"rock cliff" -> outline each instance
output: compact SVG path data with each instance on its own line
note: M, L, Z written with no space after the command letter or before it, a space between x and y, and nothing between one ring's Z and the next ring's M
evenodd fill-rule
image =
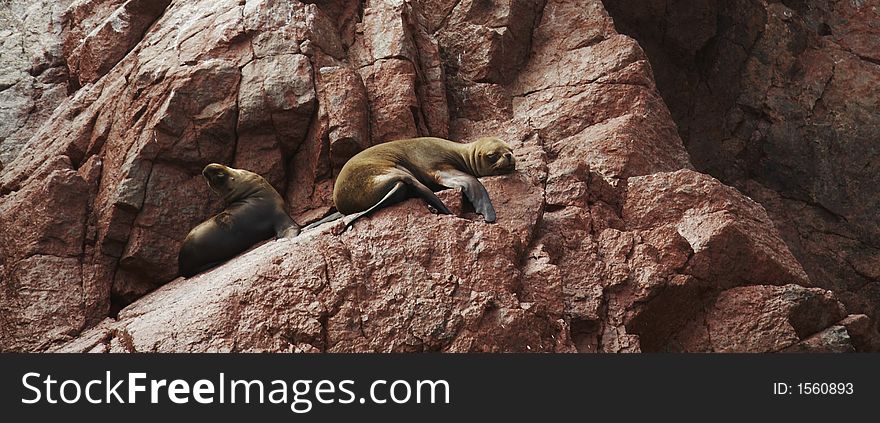
M666 81L688 60L724 60L688 51L659 64L666 43L655 49L616 31L649 27L618 11L642 7L609 1L616 22L599 0L78 0L73 2L5 1L2 18L21 25L7 31L0 61L0 111L15 118L0 125L0 351L555 351L556 352L878 350L876 260L842 250L834 265L854 269L862 279L825 275L810 248L835 248L852 239L855 251L871 245L871 203L857 203L856 190L868 190L876 154L848 163L848 180L829 186L797 172L833 165L826 156L781 163L782 151L758 158L727 152L728 139L711 131L727 130L712 106L696 106L682 113L682 103L727 101L709 90L678 96ZM290 215L302 225L322 217L331 208L333 178L349 157L375 143L427 134L465 141L489 134L505 138L515 149L518 172L483 180L498 211L498 223L487 224L451 189L439 194L456 215L432 215L419 199L383 210L336 236L331 224L293 238L265 242L225 264L190 279L176 277L176 252L189 229L222 208L199 175L205 163L219 162L261 173L287 200ZM744 108L763 139L790 139L827 128L832 143L876 137L876 126L853 128L840 122L865 123L877 117L866 112L873 88L830 71L850 102L821 107L827 121L806 120L786 104L772 115L772 101L806 101L815 116L818 105L835 102L833 92L804 82L803 92L828 91L823 101L772 89L793 77L777 50L790 47L773 42L745 56L774 55L754 76L748 66L724 70L737 77L759 79L764 71L781 79L767 86L761 105ZM743 166L786 174L793 183L834 192L845 205L798 200L754 171L750 180L732 178ZM798 216L843 206L852 213L834 215L863 230L850 239L783 213L799 203ZM878 68L869 50L852 65ZM771 28L781 17L739 24ZM834 160L857 157L844 145ZM795 11L796 19L808 20L812 10Z
M880 170L880 113L880 2L873 0L833 1L695 1L687 8L665 8L666 1L605 0L619 30L638 39L650 59L661 94L669 107L696 168L716 177L758 201L766 208L784 240L816 285L834 291L850 311L880 316L880 185L876 176Z

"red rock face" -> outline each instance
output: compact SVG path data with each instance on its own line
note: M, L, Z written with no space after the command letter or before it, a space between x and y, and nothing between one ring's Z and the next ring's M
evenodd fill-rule
M0 169L15 158L35 131L49 118L54 110L68 95L68 72L62 49L62 35L65 25L65 11L73 0L5 0L0 3Z
M171 0L98 0L77 3L70 8L66 17L67 30L64 45L68 68L72 78L76 79L80 85L96 81L111 69L141 40L146 30L167 7ZM93 18L104 18L98 22Z
M833 290L816 288L762 206L710 176L694 171L673 119L655 85L648 58L635 40L619 33L599 0L434 1L401 0L129 2L77 2L63 36L66 64L78 85L0 174L0 239L16 241L0 244L0 349L15 351L531 351L562 352L713 351L844 351L877 349L872 315L852 314ZM370 145L398 138L431 135L466 141L485 135L501 136L513 146L519 168L514 174L482 179L498 212L498 223L488 225L455 190L438 193L455 215L433 215L416 199L382 210L337 236L332 223L294 238L269 241L212 270L189 279L176 278L176 254L187 231L222 207L199 175L205 163L219 162L260 172L285 196L291 216L304 225L329 211L334 177L348 158Z
M782 236L815 285L834 291L850 311L875 316L880 315L880 190L875 178L880 168L877 145L880 126L880 4L877 0L776 2L752 0L691 2L688 8L666 7L666 1L604 0L621 31L637 38L652 62L659 89L670 109L696 167L739 189L765 206Z

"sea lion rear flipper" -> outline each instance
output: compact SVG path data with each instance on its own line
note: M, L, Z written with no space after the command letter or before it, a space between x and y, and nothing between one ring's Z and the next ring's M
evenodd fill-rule
M276 231L276 239L285 238L292 238L297 236L300 232L300 228L295 224L294 224L282 229Z
M343 221L344 223L343 230L352 224L354 221L363 216L371 213L378 209L400 201L406 198L406 193L405 188L408 185L422 198L441 213L446 214L453 214L446 205L426 186L414 178L403 181L397 181L390 191L378 202L365 211L360 212L344 216Z
M378 202L365 211L355 213L344 216L343 220L344 224L343 230L352 224L354 221L363 216L369 214L378 209L398 201L406 194L404 189L406 184L402 181L397 181L390 191Z
M488 193L482 183L472 175L457 170L451 169L447 170L436 171L435 175L441 185L452 188L460 188L464 194L472 204L477 212L484 216L485 221L491 223L496 220L496 213L489 197Z
M285 238L291 238L296 236L300 233L300 229L298 225L285 213L283 217L277 219L274 226L275 236L276 239Z
M406 182L416 191L416 193L432 206L440 213L445 214L453 214L444 203L436 195L432 190L414 178Z
M325 223L337 220L344 217L343 213L335 212L319 220L309 224L302 228L302 231L310 230Z

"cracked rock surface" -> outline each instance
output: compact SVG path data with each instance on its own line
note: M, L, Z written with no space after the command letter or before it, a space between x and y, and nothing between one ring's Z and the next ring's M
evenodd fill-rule
M16 241L0 243L0 351L186 352L213 351L345 352L476 351L618 352L657 351L848 351L877 349L876 321L869 309L852 308L845 296L860 295L816 279L786 239L775 214L707 173L681 140L675 119L655 82L649 57L635 39L621 34L599 0L332 0L328 1L230 0L78 0L65 9L57 43L66 86L59 105L35 109L47 115L0 171L0 239ZM295 238L264 242L221 266L187 280L176 276L176 254L187 231L222 208L199 174L205 163L219 162L260 172L286 199L291 216L301 225L316 220L330 210L333 179L348 158L372 144L424 134L466 141L484 135L499 135L513 146L519 170L511 175L482 178L498 213L498 222L487 225L453 189L438 193L455 215L432 215L421 200L410 200L367 217L339 236L329 224Z
M814 285L834 291L850 311L872 315L875 328L880 310L880 172L880 7L880 0L831 1L827 0L785 1L745 0L730 1L702 0L680 8L667 1L604 0L620 31L636 38L650 57L659 90L673 115L695 167L735 187L763 205Z

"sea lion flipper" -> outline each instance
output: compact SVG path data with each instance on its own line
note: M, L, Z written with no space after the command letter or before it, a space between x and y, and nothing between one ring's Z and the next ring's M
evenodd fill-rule
M302 231L305 231L313 229L325 223L337 220L345 216L339 212L335 212L317 221L311 223L302 228Z
M285 212L280 212L281 216L277 217L274 224L273 229L275 232L275 239L288 238L292 238L296 236L300 233L300 228Z
M400 201L406 197L406 193L405 189L407 185L413 189L416 193L443 214L453 214L448 208L430 189L414 178L411 178L404 181L400 180L396 182L390 191L378 202L365 211L360 212L347 215L343 218L345 228L351 225L354 221L363 216L371 213L378 209Z
M365 211L355 213L344 216L344 223L343 230L351 225L355 220L389 204L398 201L405 193L404 189L406 184L402 181L397 181L390 191L378 202Z
M451 210L436 196L432 190L414 178L406 182L416 191L416 193L432 206L440 213L445 214L452 214Z
M292 238L297 236L300 232L300 228L296 224L292 224L283 228L276 229L276 239L287 238Z
M454 169L435 171L438 182L442 185L451 188L460 188L465 195L474 207L477 212L483 215L485 221L491 223L496 220L496 214L487 191L480 181L472 175Z
M214 218L215 222L217 223L218 227L225 231L230 231L234 224L234 220L232 214L229 212L224 210L224 211L218 214Z

